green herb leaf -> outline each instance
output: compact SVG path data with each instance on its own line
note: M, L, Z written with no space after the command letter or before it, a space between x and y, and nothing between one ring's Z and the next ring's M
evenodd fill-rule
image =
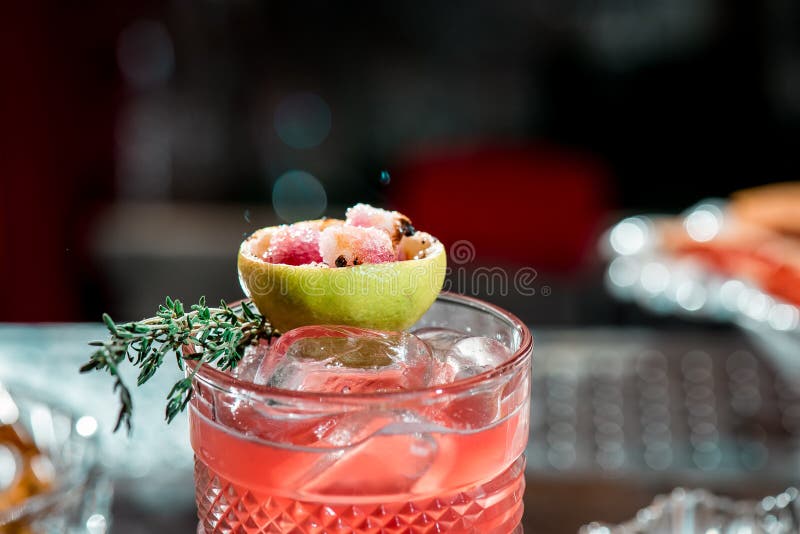
M213 364L225 371L237 366L247 346L262 338L269 338L277 334L266 319L245 300L240 308L231 308L222 300L219 308L208 308L204 296L187 311L181 301L168 296L154 317L131 323L117 324L105 313L102 318L111 335L109 340L91 342L90 346L97 348L80 370L81 374L93 371L105 372L114 379L113 390L119 395L120 409L114 431L125 425L130 434L132 430L133 401L129 390L119 374L119 366L127 361L139 370L137 385L145 384L162 366L168 353L173 352L179 369L185 372L184 361L199 362L191 375L178 381L168 393L165 417L169 423L186 408L193 394L192 378L203 364ZM184 346L193 345L198 349L184 355Z

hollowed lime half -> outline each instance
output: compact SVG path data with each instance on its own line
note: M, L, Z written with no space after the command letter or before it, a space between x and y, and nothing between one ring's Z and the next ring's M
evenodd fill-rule
M269 246L271 237L277 227L266 227L255 232L241 244L238 256L238 267L240 283L245 293L278 330L284 332L299 326L319 324L334 324L395 331L406 329L416 322L430 307L442 288L446 269L446 253L443 245L437 241L432 244L423 258L375 264L367 264L337 268L314 265L290 265L266 262L261 258Z

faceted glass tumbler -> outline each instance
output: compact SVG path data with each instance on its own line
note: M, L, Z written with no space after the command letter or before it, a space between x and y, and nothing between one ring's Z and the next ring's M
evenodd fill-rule
M528 437L532 340L528 327L504 310L469 297L443 293L415 327L449 328L496 340L508 347L511 357L498 367L470 377L424 389L384 393L334 393L294 392L250 383L204 365L195 376L195 395L190 406L190 433L195 456L195 481L200 533L292 534L397 532L419 534L432 532L509 534L520 531L525 465L524 452Z

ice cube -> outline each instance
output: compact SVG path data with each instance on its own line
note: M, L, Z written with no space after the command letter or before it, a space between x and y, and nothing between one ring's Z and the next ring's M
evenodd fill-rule
M508 348L499 341L486 337L468 337L459 340L454 344L448 356L447 363L455 369L455 378L458 379L470 377L498 367L508 360L511 354Z
M452 329L428 327L414 331L414 335L425 342L436 358L445 363L433 381L438 384L443 384L456 380L471 377L497 367L506 361L511 355L509 349L498 341L491 338L479 336L472 336Z
M443 361L434 380L435 385L443 385L461 379L472 377L500 366L509 359L511 352L507 347L498 341L488 337L472 336L455 330L440 328L423 328L414 333L427 344L439 361ZM480 384L468 395L456 395L445 405L432 407L426 414L429 419L449 428L466 429L485 428L500 416L501 388L490 380Z
M255 378L258 371L262 366L265 358L269 356L269 349L271 341L266 339L260 339L257 344L246 347L243 355L236 367L231 370L231 375L240 380L251 382L255 382Z
M412 411L402 410L369 411L343 414L337 418L336 424L321 436L320 441L332 446L343 447L321 457L309 474L303 487L304 491L317 494L385 494L410 492L431 469L435 462L442 462L438 441L432 435L424 432L431 424ZM375 470L374 465L381 465L381 469ZM393 459L387 463L386 458Z
M414 335L425 342L432 350L440 352L445 352L450 349L458 341L469 336L462 332L445 328L431 327L419 328L413 332Z
M348 393L362 393L395 391L424 388L430 384L437 370L435 358L425 343L408 333L385 332L344 326L308 326L298 328L286 333L273 345L269 357L264 359L255 379L256 383L264 383L277 388L301 391Z

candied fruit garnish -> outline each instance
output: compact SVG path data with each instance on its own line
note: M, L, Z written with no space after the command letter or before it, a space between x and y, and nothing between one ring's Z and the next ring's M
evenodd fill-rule
M397 256L387 233L377 228L342 225L327 228L321 232L319 243L323 262L331 267L342 267L365 264L374 264L395 261Z
M279 263L291 265L303 265L322 261L319 246L320 233L319 229L308 223L301 222L286 226L281 226L272 234L269 247L264 255L264 259L271 263Z
M390 237L394 245L398 244L404 235L409 236L414 234L414 229L409 218L402 214L396 211L390 211L376 208L366 204L360 203L346 210L346 223L354 226L378 228L385 231Z

